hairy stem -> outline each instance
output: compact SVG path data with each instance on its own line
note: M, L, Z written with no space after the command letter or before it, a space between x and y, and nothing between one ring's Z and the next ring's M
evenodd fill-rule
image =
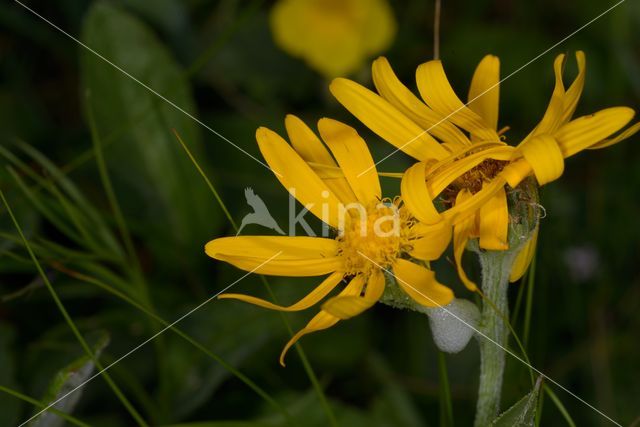
M503 349L507 345L508 329L504 320L508 314L507 292L511 267L518 251L508 250L503 252L493 251L478 252L482 269L482 288L485 298L481 313L480 330L486 337L479 337L479 343L481 363L475 427L486 427L496 418L499 412L505 362L505 353Z

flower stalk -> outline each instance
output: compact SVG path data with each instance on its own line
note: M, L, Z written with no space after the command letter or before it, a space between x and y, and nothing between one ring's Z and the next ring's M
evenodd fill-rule
M499 414L505 363L505 350L509 333L507 322L509 318L508 295L508 287L514 263L523 248L535 234L539 216L537 185L529 178L515 190L508 192L510 219L509 249L502 251L490 251L480 250L476 241L469 245L478 255L482 271L481 289L483 294L483 302L480 319L478 336L480 355L480 371L478 395L474 427L488 427Z
M479 336L480 362L480 374L475 427L486 427L496 418L499 412L505 362L505 353L503 349L507 345L508 329L505 323L505 318L508 318L508 310L507 293L511 268L518 251L509 250L505 251L486 251L478 253L482 269L482 282L481 286L485 299L481 312L480 327L480 332L486 336Z

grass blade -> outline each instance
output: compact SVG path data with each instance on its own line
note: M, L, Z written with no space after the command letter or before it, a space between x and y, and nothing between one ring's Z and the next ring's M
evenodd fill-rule
M0 190L0 197L6 209L30 256L32 261L50 293L57 307L63 316L66 322L86 353L94 362L100 371L103 371L103 367L76 326L49 280L24 234L2 190ZM139 426L148 426L142 417L133 406L111 378L106 372L101 372L101 375L129 413ZM46 410L42 410L28 420L30 421Z
M46 405L36 399L4 386L0 385L0 391L12 396L23 401L31 404L40 409L45 409ZM89 425L74 417L68 414L51 407L45 410L48 412L54 414L62 418L70 423L80 427L90 427Z
M169 329L226 369L255 392L259 396L283 415L285 419L290 420L290 416L287 411L264 390L254 382L228 363L221 357L209 350L181 329L174 325ZM54 263L52 267L61 272L76 279L93 285L124 301L147 315L164 327L168 327L170 323L163 319L153 311L131 297L109 285L95 278L76 271L71 270L58 263Z
M550 398L555 405L566 421L568 426L572 427L576 427L576 425L569 413L561 401L549 386L545 385L544 390Z

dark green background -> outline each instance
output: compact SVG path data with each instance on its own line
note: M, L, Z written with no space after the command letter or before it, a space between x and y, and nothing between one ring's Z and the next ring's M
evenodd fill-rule
M209 239L234 233L212 195L172 134L175 128L192 149L237 222L249 211L242 190L249 185L266 201L275 217L285 224L287 195L268 170L139 86L18 5L9 1L0 4L0 144L42 177L61 183L15 143L29 143L62 169L84 195L114 241L119 243L118 227L99 178L86 109L93 111L111 177L148 285L148 296L159 315L171 322L241 276L242 272L206 258L201 248ZM636 137L607 150L583 152L567 161L564 177L542 189L542 203L548 212L541 225L528 347L532 364L625 426L640 417L640 315L640 226L640 151ZM261 124L282 132L285 113L297 113L311 124L324 115L345 120L367 137L375 158L382 158L392 148L371 135L331 98L326 80L277 48L271 40L267 18L271 2L172 0L99 2L87 20L92 1L30 1L28 5L109 58L254 156L260 157L253 133ZM360 317L301 340L341 426L440 426L438 358L425 317L379 305ZM640 106L640 2L629 0L507 80L501 87L500 126L510 125L509 140L516 143L541 118L553 86L552 61L557 53L569 53L567 75L575 75L574 50L583 49L587 56L587 83L577 115L616 105ZM113 378L152 425L224 420L277 422L277 414L244 384L173 333L167 332L159 344L150 344L110 370ZM475 65L487 52L500 56L504 77L614 4L609 1L443 1L441 58L458 94L465 95ZM0 384L41 400L55 374L83 354L25 252L3 206L0 211ZM35 208L3 165L13 164L3 156L0 183L30 241L54 243L88 256L57 257L61 250L35 250L68 311L86 337L106 330L112 339L102 356L107 364L156 332L160 327L139 310L91 285L68 277L51 267L54 262L119 283L130 296L145 299L144 291L126 288L131 276L108 255L99 236L91 248L81 245ZM230 301L213 301L178 325L257 383L291 412L299 425L327 425L326 417L295 351L289 354L287 369L279 367L277 357L289 335L278 313ZM399 32L387 55L399 76L412 88L415 67L432 56L432 5L429 1L392 2ZM461 354L446 356L452 391L455 425L471 425L477 384L478 345L473 341ZM85 387L74 415L92 425L133 425L133 421L104 382L98 378ZM508 358L503 407L512 404L529 390L527 368ZM34 412L33 407L7 394L0 394L0 425L16 425ZM601 416L556 387L556 393L578 425L608 425ZM274 278L270 281L280 301L290 301L312 288L319 280ZM596 256L596 268L586 279L572 276L566 258L576 248ZM542 425L561 425L565 421L548 398L543 405ZM233 290L267 296L258 277L247 277ZM461 296L470 298L444 261L439 276ZM411 161L398 154L381 164L380 171L402 171ZM302 327L315 311L285 316L295 329ZM37 195L69 222L52 194L39 189ZM351 78L371 87L368 63ZM397 192L397 181L384 181L390 196ZM522 310L513 328L523 333ZM37 184L23 172L18 173L31 188ZM512 308L521 285L513 284ZM264 233L255 225L245 233Z

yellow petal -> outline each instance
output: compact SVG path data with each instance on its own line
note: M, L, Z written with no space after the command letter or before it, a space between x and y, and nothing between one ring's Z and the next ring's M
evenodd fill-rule
M397 283L403 290L410 297L417 303L427 307L436 307L449 304L453 300L454 295L451 289L441 284L436 280L434 272L426 268L409 261L402 259L397 259L393 266L393 272Z
M428 174L427 187L431 195L432 194L438 195L447 187L457 179L487 159L502 160L510 160L515 150L514 147L506 145L491 147L469 155L458 160L454 161L436 170L437 165L429 168Z
M229 293L222 294L217 297L220 299L235 299L259 306L267 309L291 312L304 310L314 305L324 298L342 281L344 274L340 272L334 272L329 276L317 287L299 301L289 306L285 306L277 305L265 300L248 295Z
M276 253L281 252L278 258L287 260L324 258L336 256L339 248L337 241L333 239L302 236L235 236L218 238L207 243L205 249L206 254L213 258L223 255L236 256L248 256L268 259Z
M477 234L476 219L476 213L468 213L465 217L454 225L453 235L454 257L458 274L462 282L469 290L473 291L477 290L476 284L470 280L466 274L462 265L462 257L467 246L469 239ZM461 204L472 199L472 195L466 190L461 190L458 194L456 200L456 205Z
M337 323L340 319L325 311L321 310L306 326L292 337L285 346L280 357L280 364L285 367L284 360L286 354L293 344L299 340L303 336L310 333L329 328ZM360 295L364 285L364 281L361 275L356 275L339 295L348 297Z
M481 208L479 214L479 244L482 249L493 250L504 250L508 249L508 239L509 217L506 194L503 187L498 191Z
M476 113L464 105L455 93L450 84L443 69L441 61L437 60L433 60L420 65L416 72L416 78L419 92L422 97L429 106L437 112L445 116L449 120L478 138L482 140L491 141L498 141L499 137L494 129L491 129L487 123Z
M375 304L383 294L385 285L385 279L383 273L379 270L374 270L369 279L365 291L364 296L354 295L341 295L330 299L324 303L322 309L332 315L344 320L357 316ZM361 276L357 276L354 280Z
M571 121L560 128L555 134L556 139L565 158L599 143L608 137L621 129L630 122L635 113L633 109L626 107L614 107L598 111L593 114L580 117Z
M315 133L300 119L294 115L288 114L285 119L285 124L288 136L295 151L307 162L313 162L330 166L337 166L329 152Z
M340 257L336 257L320 259L298 260L280 260L276 254L271 260L260 258L256 258L248 256L235 256L221 255L217 259L228 263L240 269L258 274L281 276L301 277L318 276L327 274L344 269L344 260Z
M492 129L497 130L499 109L500 79L500 62L498 57L491 55L487 55L481 60L474 73L468 95L469 102L468 107L473 111L483 118L485 123Z
M640 122L638 122L623 131L614 137L606 139L592 146L588 147L588 149L599 149L611 146L620 142L632 136L637 133L640 129Z
M464 221L466 217L475 213L497 192L506 184L505 179L499 175L487 184L485 184L481 190L470 197L465 198L462 200L457 200L453 207L443 212L442 216L444 220L450 221L455 224L461 221ZM455 228L454 230L454 242L455 240ZM526 161L522 162L528 165Z
M519 252L514 262L510 275L509 281L514 282L518 280L522 277L529 267L535 254L539 229L537 225L531 238Z
M352 81L345 79L339 78L332 81L330 89L336 99L357 118L379 136L407 154L419 160L441 159L447 156L448 152L432 137L420 127L400 112L388 102L375 93Z
M340 200L314 172L311 168L295 151L287 142L274 132L261 126L256 133L256 137L263 156L276 175L281 184L301 203L312 213L326 223L334 227L338 227L339 223Z
M565 90L562 78L562 73L565 56L564 54L560 54L556 58L554 62L555 84L551 99L543 117L530 136L547 133L553 133L561 126L564 115L564 108Z
M441 216L433 203L433 197L429 193L425 181L425 165L422 161L410 167L405 173L401 182L401 191L403 200L407 208L415 218L426 224L435 224L441 221Z
M311 162L307 162L314 172L328 185L333 180L339 179L339 178L343 180L351 192L350 187L348 187L343 171L337 166L330 166L322 164ZM356 200L355 196L351 191L353 198L348 200Z
M237 236L216 239L207 243L205 247L206 254L215 259L227 262L241 269L261 274L291 276L317 276L335 272L343 268L343 260L338 255L338 244L335 240L315 237L269 236Z
M532 170L531 165L524 159L519 159L509 164L500 172L499 177L504 180L513 188L517 187L521 181L531 174Z
M411 233L419 237L411 241L412 250L410 252L411 256L421 260L430 261L438 259L446 249L451 241L452 233L452 225L445 221L433 225L427 225L423 223L418 223L411 228Z
M353 128L335 120L324 118L318 122L318 128L322 137L333 154L345 175L346 179L357 198L363 205L381 198L381 189L377 172L373 159L364 141Z
M326 311L322 311L313 317L306 327L301 330L294 335L285 346L280 356L280 363L283 367L285 366L284 359L289 349L303 336L310 333L330 328L336 324L340 319L325 312Z
M470 145L469 139L455 126L441 115L435 112L428 107L420 100L404 85L400 81L395 74L386 58L380 57L373 62L372 67L372 75L375 86L380 95L406 116L431 134L450 144L455 143L459 147Z
M563 116L561 122L563 124L569 121L575 111L584 87L586 70L586 58L584 52L580 51L576 51L576 59L578 66L578 74L574 81L566 92L563 102Z
M554 137L548 134L540 134L527 139L520 144L518 148L531 167L538 182L541 186L560 177L564 170L564 157L558 143Z
M356 200L355 195L349 186L342 172L339 168L329 152L322 142L316 135L304 122L294 115L286 115L285 124L288 135L292 145L296 151L311 167L344 204L350 203ZM323 173L330 170L332 174Z

